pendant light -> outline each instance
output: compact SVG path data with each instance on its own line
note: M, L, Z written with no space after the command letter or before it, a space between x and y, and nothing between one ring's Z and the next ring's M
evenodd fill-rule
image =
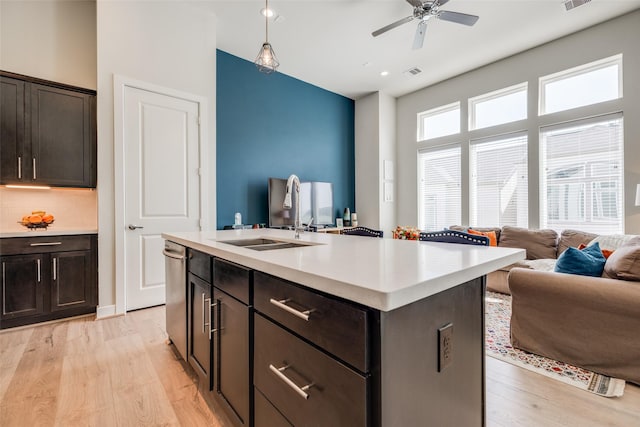
M271 45L268 41L268 25L269 15L268 0L265 0L266 4L265 9L265 41L263 44L255 61L254 61L259 71L268 74L275 72L280 64L277 59L274 51Z

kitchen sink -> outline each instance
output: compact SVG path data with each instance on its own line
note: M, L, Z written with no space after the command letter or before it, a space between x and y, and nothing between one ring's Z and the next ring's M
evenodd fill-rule
M316 244L307 242L303 243L297 242L283 241L261 238L255 238L251 239L244 239L221 241L217 241L220 243L228 244L258 251L293 248L311 246L315 246Z

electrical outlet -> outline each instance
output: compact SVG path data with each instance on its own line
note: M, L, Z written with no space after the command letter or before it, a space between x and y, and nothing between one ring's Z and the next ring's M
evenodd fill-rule
M453 353L452 355L453 345L453 325L454 324L450 323L438 329L438 339L439 343L438 348L438 372L442 372L446 368L452 363Z

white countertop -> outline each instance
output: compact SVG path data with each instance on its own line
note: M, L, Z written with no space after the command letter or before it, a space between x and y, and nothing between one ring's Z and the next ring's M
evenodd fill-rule
M525 251L520 249L386 239L309 232L301 234L300 242L317 243L307 247L258 251L226 244L219 241L263 237L294 242L294 231L269 229L199 232L171 232L162 234L163 238L227 260L383 311L390 311L432 295L526 258Z
M61 228L59 229L51 226L46 229L35 229L31 230L22 226L23 230L18 230L4 231L0 232L0 238L27 237L37 237L50 236L69 235L92 234L96 234L99 232L95 229L87 230L75 229L69 229Z

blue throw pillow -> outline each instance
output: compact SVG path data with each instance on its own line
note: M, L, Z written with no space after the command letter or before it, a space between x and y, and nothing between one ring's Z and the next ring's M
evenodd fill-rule
M556 272L598 277L602 275L606 260L597 242L592 245L580 250L570 247L558 257L554 270Z

